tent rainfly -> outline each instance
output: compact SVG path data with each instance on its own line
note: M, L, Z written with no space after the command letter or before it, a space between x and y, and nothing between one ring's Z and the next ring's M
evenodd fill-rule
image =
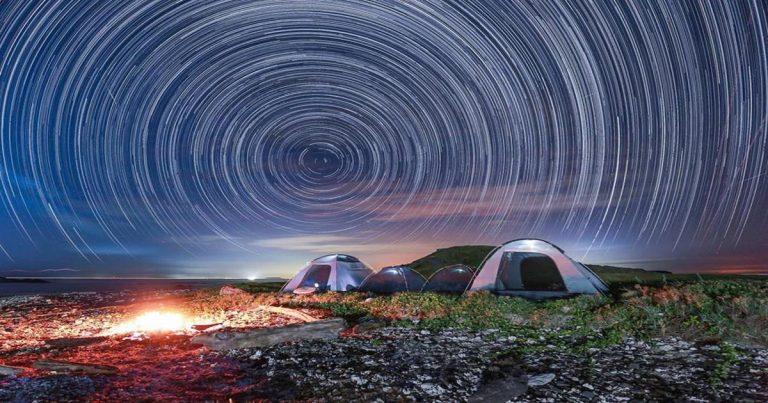
M483 262L470 285L469 290L487 290L502 295L511 295L537 299L557 298L578 294L586 294L603 293L608 291L606 284L587 267L569 258L562 249L546 241L535 239L518 239L506 243L492 251Z
M368 276L359 287L360 292L370 292L380 294L389 294L399 292L416 292L420 291L426 281L422 275L408 267L402 266L392 266L383 268L379 271Z
M333 254L317 258L309 262L282 288L280 292L290 292L298 294L304 294L323 291L335 291L339 292L356 290L367 276L374 272L369 266L353 256L341 254Z
M427 281L422 289L422 292L434 292L443 293L460 294L464 292L472 279L474 272L470 267L462 264L457 264L444 267L435 272Z

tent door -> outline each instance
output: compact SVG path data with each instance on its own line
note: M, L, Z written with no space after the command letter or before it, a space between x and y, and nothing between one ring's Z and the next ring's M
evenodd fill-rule
M561 293L568 291L555 261L550 257L542 253L524 252L505 252L502 257L497 275L496 290L525 291L541 291Z
M301 283L300 287L313 287L320 291L328 289L328 284L331 272L331 265L312 265L307 271Z

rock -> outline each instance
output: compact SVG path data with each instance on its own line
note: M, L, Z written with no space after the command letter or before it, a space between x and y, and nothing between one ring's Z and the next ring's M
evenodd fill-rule
M527 319L520 315L514 314L508 314L506 317L507 320L514 324L519 325L524 325L528 323Z
M658 350L662 351L663 352L669 352L675 350L676 347L672 345L667 344L663 344L658 346Z
M261 358L262 356L262 352L261 350L257 350L248 358L251 360L257 360Z
M549 373L544 373L546 374L541 374L530 376L529 375L527 385L533 387L537 387L545 385L555 379L555 374Z
M26 369L23 368L10 366L0 365L0 375L5 376L15 376L21 373Z
M470 397L469 402L496 402L503 403L521 396L528 390L528 385L523 377L508 377L495 380L482 386L475 394Z
M228 295L246 295L249 294L245 291L239 288L233 287L228 285L224 285L220 290L218 294L223 296Z
M113 366L70 362L64 361L44 360L40 360L33 363L33 368L57 372L70 373L101 374L114 374L118 372L118 368Z
M549 316L543 326L544 328L549 329L556 329L561 328L568 324L569 322L573 320L573 315L568 315L554 314Z
M303 324L290 325L276 328L265 328L252 330L245 332L220 332L196 336L191 341L195 344L201 344L213 350L227 350L257 347L265 347L290 341L318 339L329 339L338 337L339 333L346 327L346 322L342 318L326 319Z
M373 320L366 320L362 321L353 327L352 332L354 334L362 334L371 332L375 330L383 328L387 326L387 323L383 321L377 320L371 319Z

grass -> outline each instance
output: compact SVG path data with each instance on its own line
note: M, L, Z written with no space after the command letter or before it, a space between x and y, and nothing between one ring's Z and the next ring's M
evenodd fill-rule
M727 378L731 368L739 358L739 354L738 350L728 343L720 343L720 356L715 367L710 374L710 384L714 387L719 385Z
M254 282L250 282L246 283L240 283L233 285L236 287L251 293L276 292L280 290L285 283L283 282L266 282L262 283Z
M358 293L328 293L306 296L283 295L262 291L260 285L247 287L248 290L258 290L255 296L258 303L291 307L320 308L354 322L362 318L372 318L387 321L395 325L434 330L453 328L479 331L496 328L502 335L538 339L542 335L546 338L541 343L575 349L585 349L613 344L627 337L649 338L655 336L674 335L690 339L735 340L753 344L768 345L768 282L760 280L714 280L680 281L676 279L655 286L638 283L622 287L620 294L612 296L583 295L575 298L535 302L520 298L500 297L483 292L459 296L430 293L409 293L372 297Z
M306 296L284 295L274 293L283 285L250 283L237 286L254 294L250 303L322 309L353 322L368 319L386 321L391 325L437 331L450 328L477 331L495 330L482 337L515 337L518 341L513 349L494 353L500 355L522 356L533 351L562 351L580 354L592 349L614 345L629 337L645 339L661 336L672 336L720 344L719 359L709 375L713 388L725 381L739 357L739 350L731 343L768 346L768 279L764 276L730 276L662 273L600 266L590 266L607 283L612 292L608 296L586 295L565 299L536 302L520 298L501 297L484 292L471 293L460 296L429 293L409 293L373 297L360 293L326 293ZM423 258L417 267L425 274L444 265L441 259L457 252L467 257L465 247L437 251L438 259ZM241 302L235 295L228 304L241 308ZM463 261L470 266L475 261Z
M472 330L497 329L501 334L539 339L545 333L545 343L558 346L571 345L578 349L615 343L626 337L648 338L653 336L676 335L687 338L708 338L737 340L749 343L768 345L768 277L706 274L677 274L607 266L589 265L591 269L607 283L611 291L609 296L581 296L571 299L537 302L517 298L499 297L485 293L476 293L460 296L420 293L400 294L370 298L360 293L329 293L307 296L279 295L275 293L284 283L243 283L236 286L256 295L258 302L264 304L325 309L334 315L353 321L368 317L387 321L399 326L408 326L434 330L453 328ZM440 249L407 265L427 277L443 266L462 263L477 268L493 246L471 245Z
M744 280L768 281L768 276L752 275L729 275L700 273L684 274L680 274L665 272L649 271L641 269L626 268L610 266L596 265L587 265L590 269L608 284L614 294L621 292L627 287L631 287L637 284L642 285L659 287L668 284L695 283L703 281L734 281L738 282Z

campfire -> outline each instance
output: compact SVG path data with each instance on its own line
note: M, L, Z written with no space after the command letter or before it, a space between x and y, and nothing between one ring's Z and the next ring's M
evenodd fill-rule
M148 333L172 333L186 331L190 329L193 323L190 319L179 313L163 311L150 311L142 314L126 322L119 324L108 331L108 334Z

